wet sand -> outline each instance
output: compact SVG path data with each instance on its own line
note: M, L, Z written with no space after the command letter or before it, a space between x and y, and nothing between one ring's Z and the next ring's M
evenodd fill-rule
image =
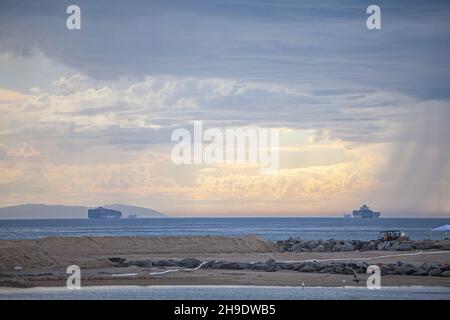
M119 270L87 270L82 277L81 286L116 285L244 285L267 286L289 286L298 287L303 285L309 287L331 287L354 286L366 286L366 280L368 275L362 274L359 277L363 280L358 284L352 282L353 276L349 275L294 272L296 271L282 271L272 272L241 270L200 270L193 272L176 272L153 276L146 276L142 275L117 278L103 273L118 272ZM441 286L450 287L450 279L442 277L385 275L381 279L381 286ZM30 286L41 287L66 286L66 276L62 274L59 276L37 276L27 277L27 284ZM127 270L121 270L124 273L151 271L141 269L127 268Z

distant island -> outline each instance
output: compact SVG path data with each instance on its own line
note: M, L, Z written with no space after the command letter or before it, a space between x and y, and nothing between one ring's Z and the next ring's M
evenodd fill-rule
M87 210L94 207L78 206L52 205L40 204L22 204L24 205L19 205L0 208L0 219L53 219L76 218L87 218ZM112 204L110 205L103 205L100 207L121 211L124 216L133 216L135 215L141 218L168 218L168 216L155 210L147 208L121 204Z

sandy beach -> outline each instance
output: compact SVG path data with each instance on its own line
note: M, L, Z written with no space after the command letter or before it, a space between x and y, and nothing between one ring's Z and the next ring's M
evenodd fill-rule
M382 284L390 286L450 286L450 277L446 276L450 258L450 251L437 250L387 251L315 252L281 252L277 243L254 236L239 237L72 237L55 237L36 240L0 240L0 286L65 286L67 277L66 270L67 266L75 264L81 268L83 285L237 285L312 286L335 287L352 284L353 275L345 269L341 272L327 272L324 267L341 263L358 263L358 276L362 281L359 285L365 285L365 280L369 275L361 271L368 264L398 265L401 260L401 267L420 270L424 264L442 270L440 276L420 275L407 271L403 274L391 274L387 273L382 276ZM307 269L300 263L314 260L322 265L322 270ZM272 269L265 268L270 265L277 266Z

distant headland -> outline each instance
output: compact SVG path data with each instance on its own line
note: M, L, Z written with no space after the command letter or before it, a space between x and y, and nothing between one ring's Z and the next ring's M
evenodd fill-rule
M39 204L22 204L24 205L19 205L0 208L0 219L44 219L87 218L88 209L93 207L79 206L53 205ZM102 205L102 207L121 211L124 216L135 215L141 218L168 218L169 216L155 210L147 208L121 204L113 204L109 205Z

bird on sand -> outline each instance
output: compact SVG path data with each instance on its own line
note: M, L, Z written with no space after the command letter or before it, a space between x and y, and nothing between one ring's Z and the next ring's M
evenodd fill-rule
M359 282L363 279L358 278L357 274L355 270L355 269L352 268L353 273L353 277L352 281L358 284L359 284Z

